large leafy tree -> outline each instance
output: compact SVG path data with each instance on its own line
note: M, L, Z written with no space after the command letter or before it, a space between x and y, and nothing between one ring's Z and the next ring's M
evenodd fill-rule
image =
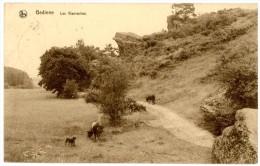
M190 3L174 3L173 5L172 3L173 14L181 18L185 21L191 17L195 17L196 16L195 11L195 9L194 4Z
M44 87L47 91L51 91L55 93L59 96L63 93L64 87L65 84L67 80L75 80L76 82L79 86L79 90L81 90L87 87L90 83L91 79L88 67L88 62L85 57L84 57L78 52L79 48L65 47L64 48L52 47L52 48L44 53L41 57L41 63L39 69L39 74L42 78L42 79L39 83L39 85Z

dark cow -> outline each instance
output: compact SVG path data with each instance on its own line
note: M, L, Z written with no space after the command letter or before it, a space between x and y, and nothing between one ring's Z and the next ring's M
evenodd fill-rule
M98 141L101 134L103 131L103 126L98 123L99 122L94 122L92 125L92 126L91 130L87 131L88 133L88 137L90 138L93 134L95 138L95 142L97 139Z
M155 104L155 95L150 95L146 97L146 101L150 104L151 103Z
M76 137L72 137L74 138L66 138L65 145L67 145L67 142L71 147L76 145L75 144Z

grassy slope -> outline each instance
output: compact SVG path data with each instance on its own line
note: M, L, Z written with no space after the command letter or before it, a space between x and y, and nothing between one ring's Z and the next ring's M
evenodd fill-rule
M200 103L204 98L215 90L214 87L217 85L213 83L208 84L204 84L200 82L200 78L204 77L215 65L216 60L219 56L215 54L208 53L202 56L187 60L180 65L175 68L171 71L167 71L166 74L168 78L166 79L162 78L156 79L142 78L137 82L138 88L131 89L129 95L138 100L144 100L147 94L156 94L156 98L157 104L164 105L168 107L173 109L178 114L192 120L196 121L198 117L196 116L199 110Z
M170 108L180 115L197 123L201 116L201 114L199 110L200 104L205 97L218 90L218 86L216 82L208 81L203 83L199 80L207 75L215 66L219 57L224 54L224 52L238 43L248 42L257 40L257 28L252 28L247 34L240 36L234 40L224 44L224 48L217 50L218 49L213 49L208 50L201 55L184 61L173 68L171 67L165 70L161 71L160 75L157 79L152 79L148 77L143 77L139 78L133 87L128 95L139 100L145 100L145 96L148 94L155 94L157 99L156 99L158 104L164 105ZM248 20L245 18L239 18L237 21L230 25L230 27L239 27L248 24ZM175 41L170 41L166 40L164 41L168 46L177 42ZM157 59L166 55L157 55Z
M86 138L86 132L93 121L97 120L98 110L92 105L85 103L83 99L75 100L66 100L56 99L54 95L41 89L24 90L16 89L6 89L4 96L5 101L4 112L4 160L7 162L99 162L109 162L134 163L138 162L145 163L211 163L210 156L211 149L197 146L179 139L175 137L165 130L160 127L156 128L145 125L138 127L129 126L122 128L105 128L104 132L101 136L100 142L94 142L93 140ZM155 118L147 113L134 114L126 118L135 123L139 120L145 121ZM35 158L25 157L23 153L33 148L35 151L40 150L46 153ZM64 145L65 137L77 136L76 147L72 148Z

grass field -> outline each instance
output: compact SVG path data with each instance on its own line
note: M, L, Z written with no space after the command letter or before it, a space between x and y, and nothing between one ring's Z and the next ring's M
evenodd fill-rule
M96 142L86 137L86 132L94 121L96 121L98 116L98 109L94 106L90 104L86 104L83 99L73 100L56 99L55 95L40 89L25 90L19 89L6 89L4 92L4 162L43 162L60 163L67 162L72 163L131 163L210 163L210 155L211 149L207 148L203 148L181 140L160 127L155 128L145 124L137 126L135 125L128 125L123 127L117 128L106 127L100 138L100 142ZM148 120L156 118L146 112L144 113L138 113L125 117L134 124L140 121L147 122ZM76 135L77 138L75 147L64 146L65 139Z

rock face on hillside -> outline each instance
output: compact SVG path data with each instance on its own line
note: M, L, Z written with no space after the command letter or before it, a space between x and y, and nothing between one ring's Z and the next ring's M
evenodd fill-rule
M113 38L117 43L119 48L119 52L120 56L127 56L135 54L137 51L141 49L142 45L142 37L130 32L126 33L121 32L117 32L114 38Z
M246 109L238 110L235 117L236 121L234 125L226 128L223 132L221 136L217 137L213 145L212 155L213 161L217 163L236 164L257 163L257 149L258 145L257 140L257 112L259 112L255 109L250 109L244 108Z
M174 29L178 29L182 26L183 22L183 19L175 15L171 15L167 17L167 28L169 31Z

